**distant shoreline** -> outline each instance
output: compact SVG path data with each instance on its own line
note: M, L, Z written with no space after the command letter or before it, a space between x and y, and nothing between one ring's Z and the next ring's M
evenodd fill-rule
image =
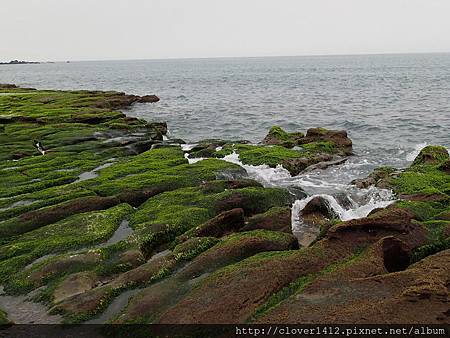
M0 65L15 65L32 64L40 64L40 62L25 61L15 60L11 60L13 61L5 62L0 62Z

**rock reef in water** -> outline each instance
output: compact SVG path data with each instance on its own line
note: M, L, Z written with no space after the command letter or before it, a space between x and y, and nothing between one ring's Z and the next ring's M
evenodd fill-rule
M35 291L34 299L44 303L52 314L60 314L67 323L83 322L109 313L108 306L119 297L131 297L128 304L103 320L118 323L436 323L448 323L450 260L450 181L448 152L442 147L426 147L408 169L380 168L365 179L354 182L363 189L373 185L393 189L400 199L387 208L375 211L366 218L343 222L336 219L324 199L313 199L302 211L305 221L320 226L318 237L311 245L301 248L291 231L291 206L295 197L285 189L266 188L248 178L243 167L219 159L236 152L244 164L282 166L293 174L345 159L352 154L352 143L345 132L313 128L304 133L288 133L277 127L272 128L262 144L252 145L242 141L207 140L188 151L187 156L207 158L190 165L178 142L163 141L168 125L128 117L116 110L147 99L115 92L83 91L39 91L2 84L0 91L0 282L11 295ZM107 240L117 236L125 219L134 233L109 245ZM0 323L9 323L8 313L17 309L0 309ZM47 151L43 157L31 140L39 140Z
M346 161L347 157L352 155L352 142L348 137L346 131L339 131L329 130L322 128L313 128L308 130L306 136L302 132L290 133L286 132L278 126L275 126L270 129L269 133L260 145L248 144L250 142L217 140L208 140L202 141L188 152L190 158L222 158L233 153L237 153L242 163L248 165L268 165L271 167L281 166L289 172L293 177L308 170L319 169L324 169L330 166L341 164Z

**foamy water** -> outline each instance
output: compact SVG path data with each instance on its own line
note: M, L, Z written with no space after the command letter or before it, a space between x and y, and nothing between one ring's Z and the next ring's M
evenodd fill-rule
M232 154L225 156L222 160L239 165L245 169L249 178L254 179L265 187L300 188L310 195L306 199L296 200L292 206L292 231L299 238L306 233L313 235L318 229L312 229L301 220L301 212L313 198L320 197L327 201L333 212L343 221L365 217L375 209L387 207L395 201L395 197L392 191L373 187L366 189L359 189L349 183L356 177L352 176L353 171L367 164L367 160L355 158L345 164L323 170L317 170L296 176L291 176L289 172L280 165L274 168L264 165L255 166L243 164L238 155L234 150ZM190 158L186 152L186 157L191 164L204 160L204 158ZM181 146L184 151L190 151L196 144ZM342 201L338 201L337 195Z

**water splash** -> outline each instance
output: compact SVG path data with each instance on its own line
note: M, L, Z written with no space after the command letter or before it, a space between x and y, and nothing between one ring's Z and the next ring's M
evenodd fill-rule
M251 166L253 165L246 165L242 163L238 153L234 152L231 154L226 156L221 160L239 165L245 169L248 173L248 177L257 181L266 187L275 187L282 186L287 187L282 182L291 178L290 173L279 164L276 168L272 168L267 165Z
M424 143L416 144L413 151L409 152L406 157L406 159L408 162L412 162L418 156L422 149L423 149L428 145L425 141Z
M181 147L182 151L187 152L193 149L197 144L181 144Z
M354 157L345 164L321 170L315 170L292 177L289 172L280 165L273 168L267 165L260 165L256 166L243 164L238 153L234 152L226 156L222 160L241 166L247 171L248 177L257 181L265 187L278 187L285 188L300 187L310 196L304 199L296 200L292 206L292 231L297 237L306 236L310 239L317 235L319 229L310 227L301 220L301 212L308 203L315 197L321 197L327 201L333 211L341 221L346 221L365 217L374 209L387 207L395 201L395 197L392 191L373 187L366 189L359 189L349 183L356 177L367 175L368 169L375 165L362 158ZM190 158L186 152L185 156L191 164L203 160L203 158ZM185 145L187 149L192 149L191 145Z
M198 158L191 158L189 157L189 153L185 153L184 157L187 159L189 164L194 164L201 161L205 159L205 158L200 157Z
M291 211L291 221L293 234L298 238L300 243L307 246L318 234L319 228L304 223L301 217L301 212L312 199L319 197L327 201L332 211L338 216L341 221L347 221L366 217L374 210L380 208L385 208L395 202L394 193L390 190L373 187L366 189L352 189L355 191L350 191L345 195L348 199L349 205L346 207L342 206L334 196L326 194L320 194L314 195L302 200L296 200L293 205Z
M301 223L299 220L301 212L310 201L315 198L318 197L322 198L328 202L331 208L341 221L346 221L354 219L363 218L368 216L370 212L378 208L384 208L395 202L395 199L392 191L384 189L379 189L375 187L372 187L368 189L361 189L358 203L350 194L349 198L351 203L351 208L346 208L341 205L334 196L323 194L314 195L302 200L296 200L292 207L292 218L293 230L298 230Z

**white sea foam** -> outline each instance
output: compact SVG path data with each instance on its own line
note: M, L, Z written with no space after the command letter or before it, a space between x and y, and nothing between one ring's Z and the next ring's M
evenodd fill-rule
M181 149L185 152L184 157L187 159L189 164L193 164L203 160L206 158L190 158L188 153L187 152L193 149L197 144L181 144Z
M409 162L415 161L413 160L419 155L420 151L428 145L425 141L424 143L422 143L415 145L414 150L407 154L406 159Z
M181 149L186 152L191 150L198 144L181 144Z
M191 158L189 157L189 153L185 153L184 157L187 159L189 164L193 164L203 160L206 158Z
M257 181L262 184L266 187L283 186L282 182L287 179L291 178L290 173L279 164L276 168L272 168L267 165L251 166L253 165L246 165L241 162L239 156L235 151L233 153L224 157L223 160L232 163L237 164L244 168L247 172L249 177Z
M337 201L335 197L327 194L322 194L314 195L302 200L296 200L292 206L291 217L292 232L299 239L300 243L307 245L311 242L311 233L315 233L317 236L318 229L312 229L312 227L304 223L301 217L301 212L312 199L316 197L320 197L327 201L333 212L338 216L340 220L345 221L367 217L370 213L372 211L379 208L384 208L395 202L395 199L392 191L384 189L379 189L375 187L372 187L368 189L362 189L357 192L357 198L352 198L351 194L347 195L351 203L350 207L345 208ZM309 237L304 240L303 236Z
M321 197L325 199L336 214L343 221L365 217L374 209L387 207L395 201L392 191L373 187L366 189L359 189L344 182L337 180L326 180L326 176L323 175L324 171L320 171L292 177L288 171L281 166L274 168L265 165L253 166L244 164L240 161L239 155L235 152L224 157L223 160L229 162L242 166L247 172L250 178L254 179L267 187L287 187L298 186L313 191L322 190L330 193L315 194L303 200L296 200L292 207L292 232L299 235L303 232L311 232L308 226L303 223L300 215L305 206L315 197ZM344 208L332 194L344 194L348 200ZM348 166L357 167L362 164L357 163L345 165ZM333 176L333 170L331 170L329 177Z

